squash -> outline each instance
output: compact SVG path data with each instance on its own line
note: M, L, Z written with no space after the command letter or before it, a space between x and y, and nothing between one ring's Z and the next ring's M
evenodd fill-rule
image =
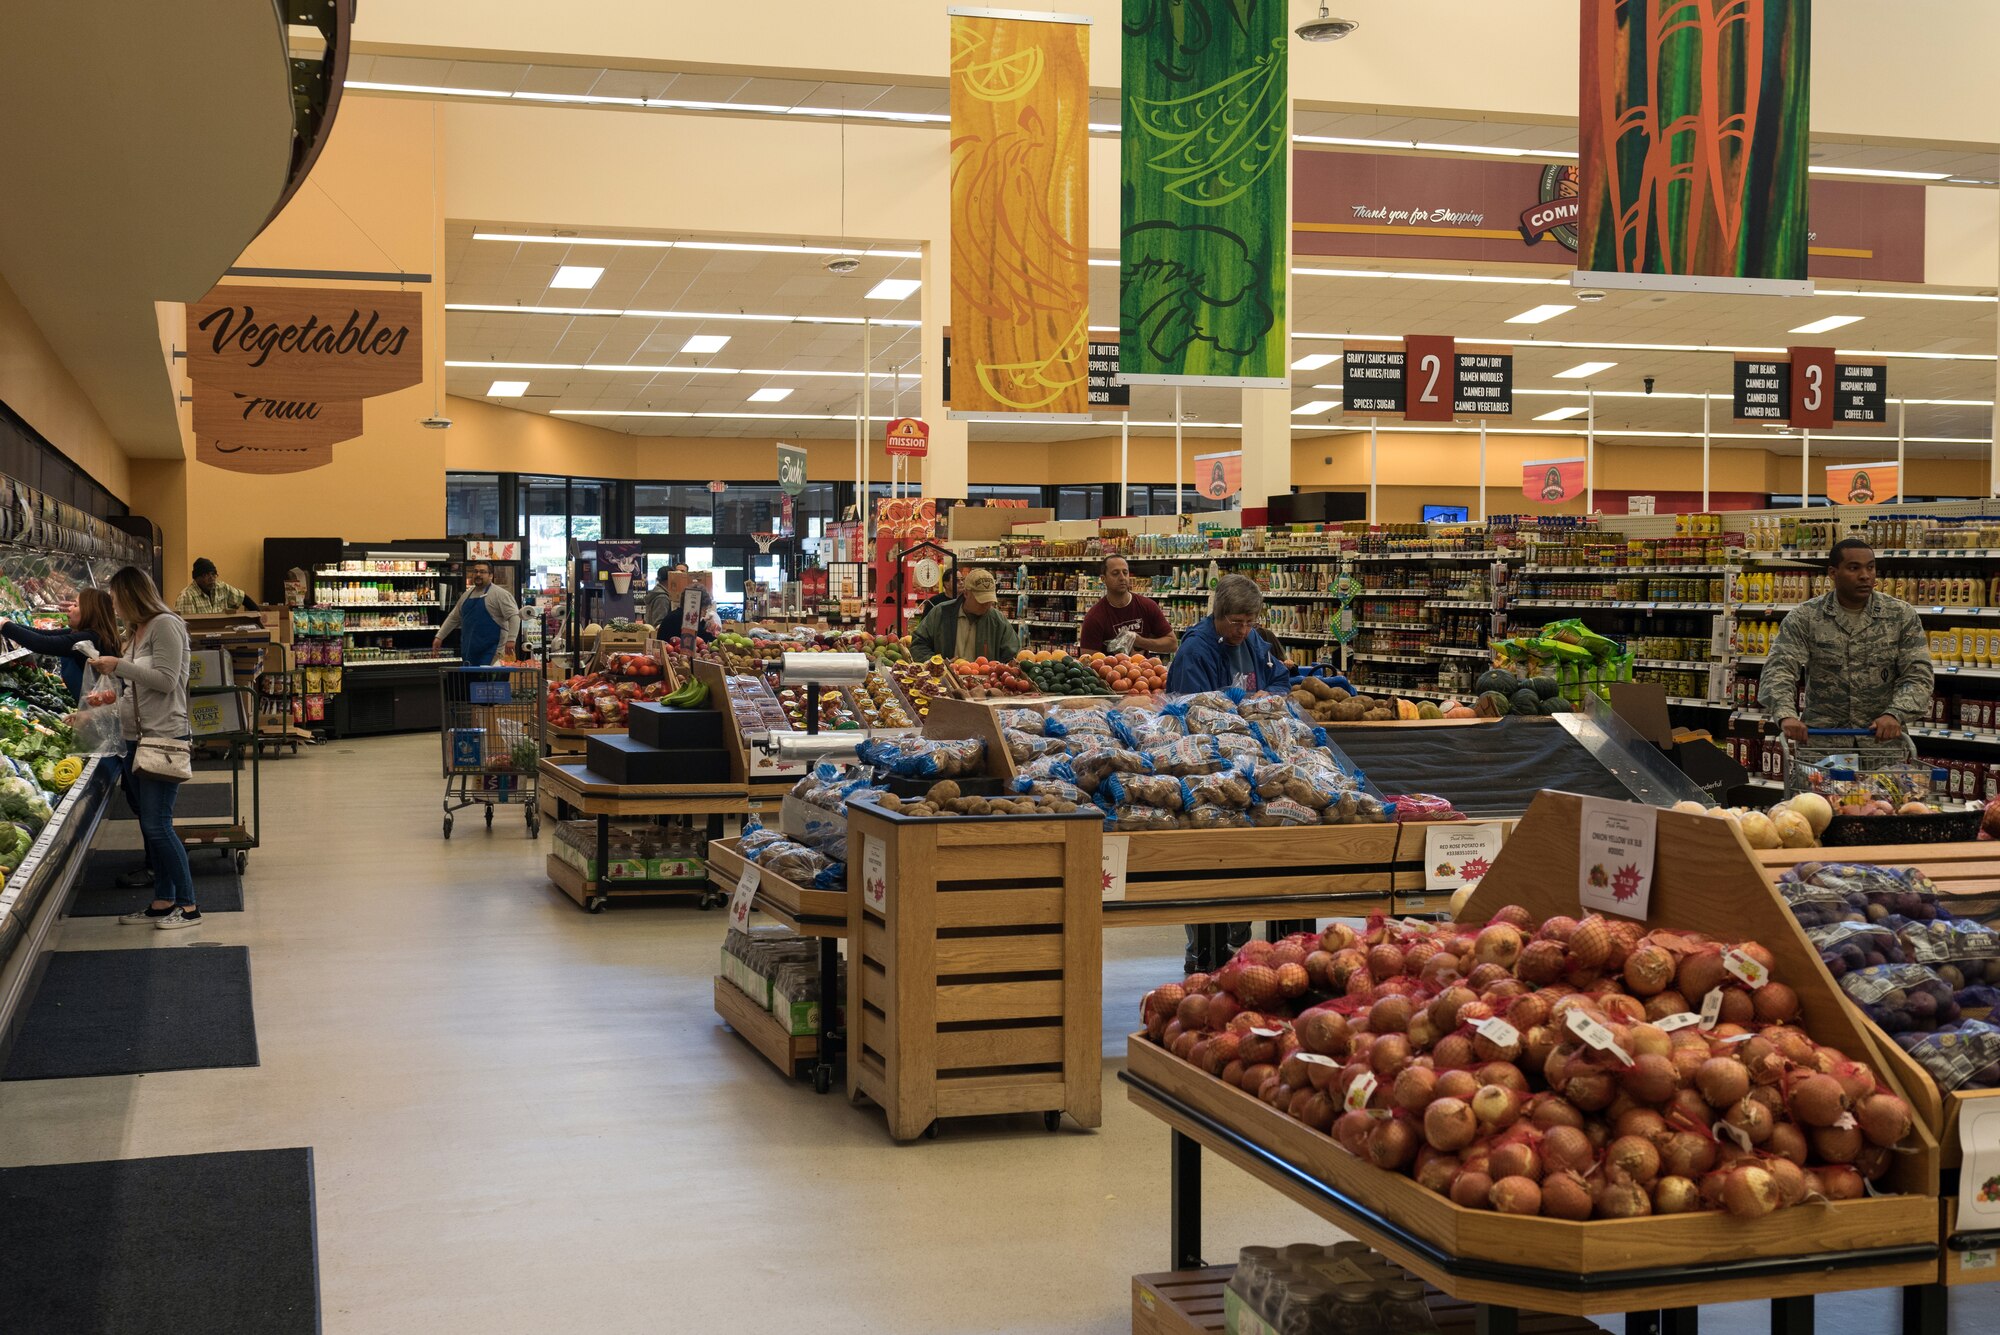
M1482 673L1475 682L1475 690L1481 694L1496 693L1509 697L1521 689L1521 682L1514 674L1503 669L1494 668Z
M1426 720L1434 720L1444 718L1443 712L1437 704L1429 702L1424 702L1418 706L1418 718Z
M1414 721L1420 719L1421 715L1416 704L1406 699L1396 698L1391 703L1395 713L1395 717L1400 721Z
M1475 710L1460 703L1443 712L1443 717L1449 719L1464 719L1477 717Z
M1480 695L1474 710L1476 716L1483 718L1500 718L1510 713L1510 704L1507 697L1496 691L1488 691Z

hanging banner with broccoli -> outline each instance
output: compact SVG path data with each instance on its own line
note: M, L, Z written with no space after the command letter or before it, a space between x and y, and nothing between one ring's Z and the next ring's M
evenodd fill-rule
M1123 0L1121 227L1121 376L1128 384L1287 385L1288 181L1289 92L1285 6L1246 0Z

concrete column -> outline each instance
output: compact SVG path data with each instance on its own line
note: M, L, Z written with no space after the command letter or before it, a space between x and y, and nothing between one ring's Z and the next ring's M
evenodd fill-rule
M1246 527L1267 523L1269 497L1289 495L1292 484L1291 392L1286 389L1260 389L1241 390L1244 523Z
M921 466L921 495L932 500L967 498L969 441L967 422L948 419L944 402L944 329L950 314L949 259L944 246L926 242L920 266L921 372L921 415L930 426L929 451ZM873 440L882 440L882 431L873 432Z

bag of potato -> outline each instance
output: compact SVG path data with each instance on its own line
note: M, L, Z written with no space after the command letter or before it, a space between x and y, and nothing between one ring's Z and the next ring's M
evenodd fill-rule
M1055 707L1050 710L1044 721L1044 731L1051 738L1077 737L1086 736L1108 740L1116 738L1109 711L1104 709Z
M1286 798L1276 800L1264 802L1252 808L1250 812L1252 823L1259 827L1306 826L1321 824L1318 810Z
M1255 795L1251 779L1238 765L1214 774L1187 777L1181 781L1184 792L1184 805L1191 811L1198 806L1215 806L1239 809L1250 807Z
M1216 738L1209 735L1191 735L1167 744L1147 749L1144 753L1152 772L1182 776L1217 772L1227 766L1227 760Z
M1188 735L1188 729L1182 717L1137 707L1126 707L1111 711L1110 720L1116 734L1124 745L1136 750L1145 750L1170 743Z
M1182 809L1185 803L1181 779L1168 774L1111 774L1098 788L1096 796L1100 804L1107 802L1116 805L1141 805L1176 811Z
M1270 751L1283 755L1290 752L1309 749L1323 749L1327 743L1326 731L1289 715L1259 718L1253 725L1257 737Z
M1083 791L1094 793L1104 780L1114 774L1129 773L1150 773L1154 769L1146 754L1112 746L1091 747L1073 754L1070 763L1075 782Z
M1189 732L1212 736L1235 735L1251 736L1251 722L1231 710L1215 709L1199 706L1191 706L1186 710L1185 718Z
M1187 829L1249 828L1253 823L1247 810L1225 805L1204 804L1189 808L1185 817Z

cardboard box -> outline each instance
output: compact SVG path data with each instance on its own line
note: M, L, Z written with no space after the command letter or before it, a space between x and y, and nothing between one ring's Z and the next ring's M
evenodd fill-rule
M190 696L189 715L192 735L197 739L242 732L246 729L241 706L241 697L233 692L219 694Z
M196 649L190 655L190 672L188 686L191 691L207 688L234 686L232 659L230 654L220 649Z

